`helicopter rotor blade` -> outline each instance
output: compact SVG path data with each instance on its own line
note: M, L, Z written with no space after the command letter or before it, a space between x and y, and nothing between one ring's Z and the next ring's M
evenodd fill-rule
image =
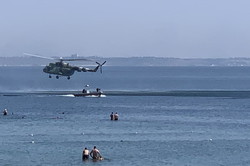
M52 60L56 60L53 58L49 57L45 57L37 54L23 53L24 55L28 55L28 56L40 58Z
M102 73L102 66L107 62L105 61L101 64L98 62L96 62L100 68L100 72Z
M106 62L107 61L104 61L101 66L103 66Z
M84 58L79 58L75 59L77 58L71 59L63 59L63 58L60 60L65 61L92 61L92 60Z
M28 56L40 58L52 60L61 61L59 62L66 61L92 61L92 60L84 58L68 58L70 59L64 58L63 57L57 58L45 57L37 54L23 53L24 55L28 55Z
M105 61L101 64L98 62L95 63L99 65L100 66L102 66L107 62Z

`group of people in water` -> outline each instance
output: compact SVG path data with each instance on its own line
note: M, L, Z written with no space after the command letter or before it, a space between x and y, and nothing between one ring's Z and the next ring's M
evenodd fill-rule
M117 112L114 114L113 111L110 115L110 120L118 120L119 116Z
M82 156L82 160L84 161L89 160L89 156L91 156L92 159L97 161L98 160L103 160L103 158L100 153L100 152L96 147L95 145L92 150L89 153L89 151L86 147L83 149ZM112 112L110 115L110 119L113 120L118 120L119 116L117 112L115 113ZM3 110L3 115L8 115L8 110L6 109ZM63 113L64 115L64 112Z
M85 146L85 148L82 153L82 160L84 161L89 160L89 157L90 155L93 160L103 160L103 158L100 153L100 152L96 147L95 145L94 147L91 151L90 153L89 151Z
M82 160L84 161L89 160L89 156L94 160L103 160L103 158L100 153L100 152L96 147L95 145L92 150L89 152L88 148L86 146L83 150L82 155ZM117 112L115 113L112 112L110 115L110 119L113 120L118 120L119 118L119 116Z

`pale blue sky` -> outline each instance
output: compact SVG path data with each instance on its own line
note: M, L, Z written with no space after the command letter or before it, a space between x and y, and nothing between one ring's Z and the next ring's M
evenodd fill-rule
M73 53L77 53L82 56L119 57L144 56L170 57L183 58L212 58L235 57L250 57L250 0L0 0L0 56L22 56L22 52L27 52L39 54L46 56L66 56Z

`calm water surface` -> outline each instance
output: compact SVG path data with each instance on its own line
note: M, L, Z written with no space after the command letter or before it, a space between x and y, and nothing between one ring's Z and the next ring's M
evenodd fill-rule
M139 165L186 165L195 166L206 165L210 166L223 165L227 166L244 165L250 165L250 110L250 97L244 94L250 89L249 68L175 68L165 67L147 68L130 68L108 67L102 76L98 74L91 75L78 73L69 81L65 79L49 79L42 72L39 76L40 69L35 67L31 72L29 67L18 70L19 74L14 77L14 72L17 67L7 67L0 71L2 93L0 97L0 109L8 108L9 116L0 115L0 123L1 127L0 138L1 149L0 154L0 165L122 165L130 166ZM57 95L31 94L27 93L15 96L4 96L8 92L26 92L38 90L72 90L81 89L85 83L100 87L104 90L129 91L137 92L141 90L148 91L176 90L185 91L180 95L167 96L137 95L126 96L122 95L95 98L76 98L69 95ZM81 154L84 147L91 149L95 144L106 160L98 162L81 162ZM120 116L118 121L109 121L110 112L117 112ZM206 96L200 95L189 95L193 90L206 91ZM233 97L227 94L217 96L225 91L236 93ZM27 71L32 73L27 75ZM19 84L15 81L19 79Z

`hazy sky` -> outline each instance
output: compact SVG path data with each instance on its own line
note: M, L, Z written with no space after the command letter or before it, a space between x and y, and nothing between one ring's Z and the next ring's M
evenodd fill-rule
M75 53L84 56L119 57L144 56L170 57L185 58L246 57L250 57L250 0L0 0L0 56L22 56L22 52L27 52L39 54L46 56L66 56Z

